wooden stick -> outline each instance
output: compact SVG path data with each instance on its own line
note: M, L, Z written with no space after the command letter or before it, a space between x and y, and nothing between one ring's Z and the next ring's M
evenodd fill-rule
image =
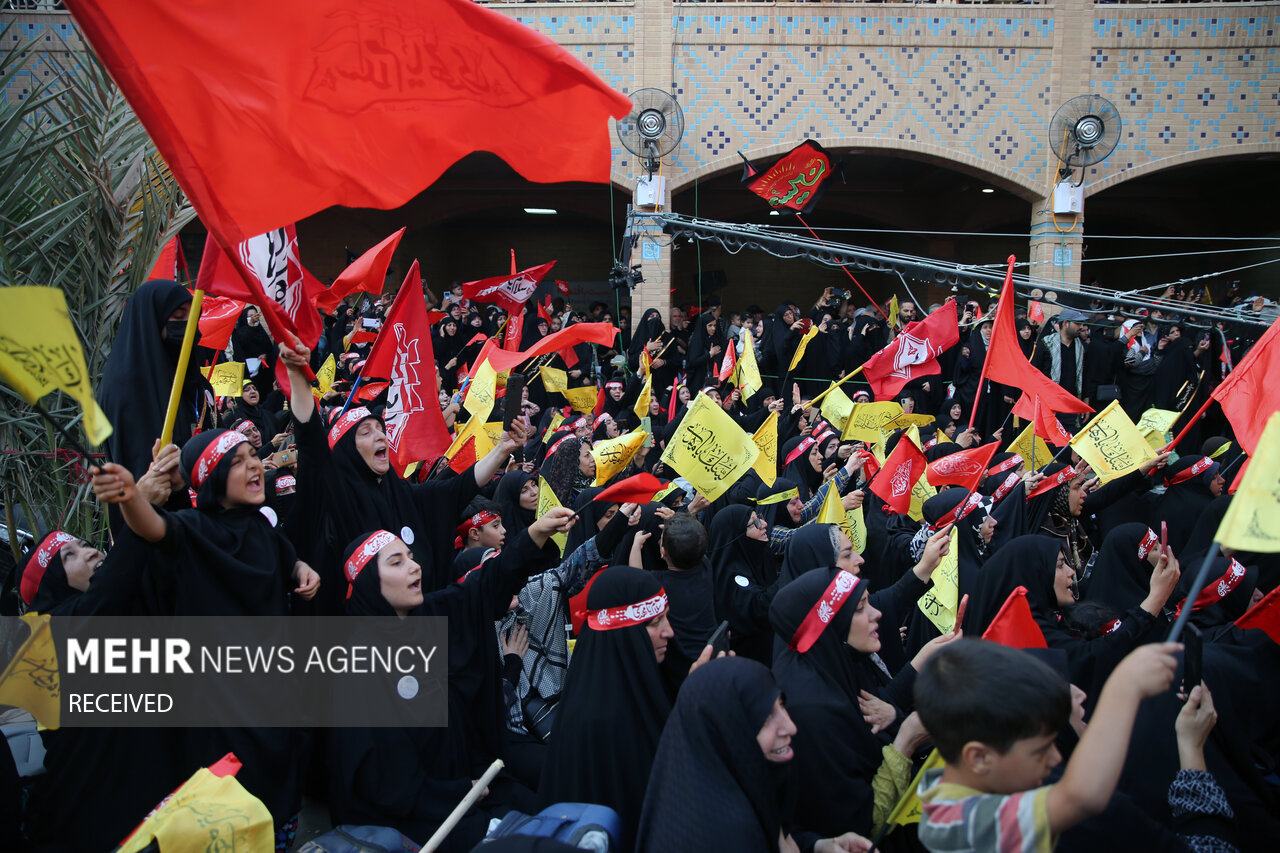
M201 289L194 290L174 380L171 391L161 435L161 447L171 444L177 416L177 411L183 388L185 377L194 344L204 293Z
M505 763L500 759L496 759L473 785L471 789L463 799L454 809L422 848L422 853L434 853L465 814L481 797L489 784L503 768Z
M836 381L813 399L803 403L803 408L808 408L820 403L823 398L832 390L843 384L848 380L861 373L867 365L865 363L854 370L846 374Z

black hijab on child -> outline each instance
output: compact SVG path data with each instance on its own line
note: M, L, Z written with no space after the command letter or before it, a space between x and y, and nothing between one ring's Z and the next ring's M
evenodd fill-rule
M693 673L685 682L662 735L644 801L636 850L640 853L647 851L695 850L776 851L780 828L779 789L786 767L772 764L763 754L756 738L782 694L769 670L762 664L741 657L712 661Z
M495 492L494 500L499 505L507 538L512 539L531 525L537 519L536 511L522 508L520 504L520 494L526 483L534 479L534 475L529 474L519 469L502 474Z

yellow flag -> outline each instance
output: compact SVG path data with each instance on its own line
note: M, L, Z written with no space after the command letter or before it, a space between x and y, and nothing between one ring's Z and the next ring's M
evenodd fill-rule
M1214 538L1223 546L1238 550L1269 553L1280 552L1280 412L1270 416L1257 444L1256 454L1249 459L1248 466Z
M918 796L918 788L926 771L945 766L945 762L936 748L930 754L918 772L912 780L906 792L885 821L887 827L898 826L919 823L922 817L922 804Z
M558 409L552 413L551 420L543 436L542 441L544 444L548 444L551 438L565 419L562 413Z
M1143 464L1156 458L1156 454L1145 438L1120 406L1118 400L1114 400L1095 416L1070 442L1071 447L1087 462L1103 484L1133 471Z
M482 414L469 419L463 427L457 429L455 439L445 454L446 458L452 459L456 453L460 451L469 438L475 438L475 453L477 460L482 458L490 452L496 444L491 437L488 427ZM499 422L499 440L501 431Z
M244 378L244 362L222 362L210 368L201 368L201 372L209 382L216 396L231 397L241 397Z
M1153 430L1158 430L1162 433L1168 432L1181 413L1179 411L1148 408L1142 415L1136 426L1140 431Z
M919 427L931 425L935 422L934 416L914 413L903 413L886 422L881 428L886 432L891 432L896 429L906 429L912 427Z
M63 292L56 288L26 286L0 287L0 377L32 405L55 389L61 389L79 403L83 412L83 428L91 443L100 445L112 432L112 427L105 414L95 401L82 349L71 321Z
M887 319L888 326L892 330L898 326L899 318L899 302L895 293L891 298L889 304L889 311Z
M649 375L651 368L651 357L647 349L642 349L640 353L639 364L640 374L645 376Z
M861 507L856 508L852 513L845 510L839 493L832 483L828 488L816 520L819 523L838 524L849 538L855 551L861 554L865 552L867 533Z
M591 447L590 452L596 463L596 474L595 485L601 486L624 469L645 443L646 433L640 428L617 437L597 442Z
M772 486L777 477L777 453L778 443L777 428L779 417L776 411L769 415L753 435L752 439L759 452L756 460L752 466L766 486Z
M551 509L563 506L544 477L539 476L539 486L536 513L539 518L546 514ZM567 533L554 533L550 538L557 544L562 556L567 542Z
M801 339L795 353L792 358L788 368L788 372L793 371L802 359L809 343L819 332L818 326L814 325L804 335Z
M574 410L581 413L591 413L596 405L598 390L595 385L589 385L572 388L568 388L561 392Z
M550 392L563 392L568 386L568 379L566 371L556 368L543 365L539 368L543 383L546 390Z
M952 527L950 549L932 573L932 585L917 601L918 608L934 625L941 632L945 634L955 629L956 612L959 600L958 579L959 524Z
M833 383L823 399L820 410L822 415L838 429L844 431L855 404Z
M921 521L923 517L923 503L937 494L937 489L927 482L927 476L921 476L912 487L911 499L908 516L916 521Z
M863 508L860 506L851 511L846 511L846 516L849 522L850 537L856 551L860 554L865 554L867 546L867 530L864 517Z
M30 635L18 649L0 676L0 704L21 708L32 714L40 725L49 729L57 729L60 724L60 676L55 644L49 626L50 616L29 611L20 618L30 629Z
M200 853L214 849L230 851L269 851L274 849L275 838L272 816L264 804L247 791L233 775L216 775L207 768L201 768L158 806L118 848L121 853L138 853L157 841L156 847L166 853Z
M497 372L486 358L475 370L462 407L471 414L473 418L485 419L493 409L496 397Z
M883 425L902 414L902 406L894 401L855 404L842 434L842 440L862 441L866 444L880 441Z
M1034 465L1036 469L1041 468L1052 459L1053 453L1045 441L1040 437L1034 435L1033 425L1029 422L1023 430L1007 447L1007 451L1020 455L1028 471L1033 469L1033 440L1034 442Z
M763 384L756 359L752 337L750 330L745 330L743 340L743 350L735 368L735 376L734 381L742 390L742 399L746 401L763 387Z
M316 373L320 396L327 394L331 389L336 376L336 360L334 354L331 352L320 368Z
M645 379L633 410L638 418L642 419L650 417L650 409L652 398L652 377L646 371Z
M752 468L760 453L751 436L747 435L727 413L702 392L693 400L685 417L667 445L661 459L680 474L711 502L717 499Z

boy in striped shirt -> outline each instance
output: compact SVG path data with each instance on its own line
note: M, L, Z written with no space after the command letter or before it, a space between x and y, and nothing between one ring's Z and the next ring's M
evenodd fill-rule
M1137 649L1118 665L1104 687L1091 720L1058 783L1045 786L1042 782L1062 759L1054 743L1058 732L1072 714L1070 686L1046 665L1025 652L984 641L964 639L939 651L923 666L915 686L917 710L947 766L926 772L918 792L924 806L918 838L932 853L1015 853L1048 853L1065 830L1106 808L1120 777L1139 703L1168 689L1174 677L1180 644L1152 644Z

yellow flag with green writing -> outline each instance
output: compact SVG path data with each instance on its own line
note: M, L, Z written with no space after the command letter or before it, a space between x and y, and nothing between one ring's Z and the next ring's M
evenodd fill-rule
M744 330L743 335L743 350L735 368L733 380L736 385L742 389L742 399L746 401L763 387L763 384L755 354L752 336L750 330Z
M684 419L669 441L661 459L685 478L695 489L709 500L715 501L753 467L760 454L752 436L746 434L730 416L704 393L699 393L692 402Z
M30 630L30 634L16 652L0 676L0 704L21 708L29 712L42 727L56 730L60 724L60 675L55 643L49 626L50 616L30 611L20 617Z
M245 365L241 362L223 362L208 368L201 368L202 373L210 384L216 396L225 397L240 397L242 393Z
M647 433L638 428L618 437L595 442L589 450L596 464L596 472L595 485L601 486L625 469L644 444Z
M539 485L536 512L539 519L551 509L561 507L562 505L552 489L543 476L538 476ZM567 533L553 533L550 538L557 544L562 556L567 542Z
M822 401L820 410L823 416L835 427L843 432L855 405L833 381Z
M1270 416L1257 444L1256 454L1250 458L1237 490L1219 527L1215 539L1224 547L1245 551L1269 553L1280 552L1280 412Z
M752 436L752 440L759 452L758 456L753 464L753 468L767 486L772 486L777 477L777 469L778 428L779 414L775 411L770 414Z
M1070 440L1070 445L1089 465L1095 474L1103 484L1136 470L1143 464L1156 459L1156 454L1145 437L1120 406L1118 400L1113 400Z
M28 286L0 287L0 378L32 405L54 390L60 389L77 401L83 412L83 429L92 444L101 444L112 434L112 425L95 400L82 349L71 319L63 292L56 288Z

